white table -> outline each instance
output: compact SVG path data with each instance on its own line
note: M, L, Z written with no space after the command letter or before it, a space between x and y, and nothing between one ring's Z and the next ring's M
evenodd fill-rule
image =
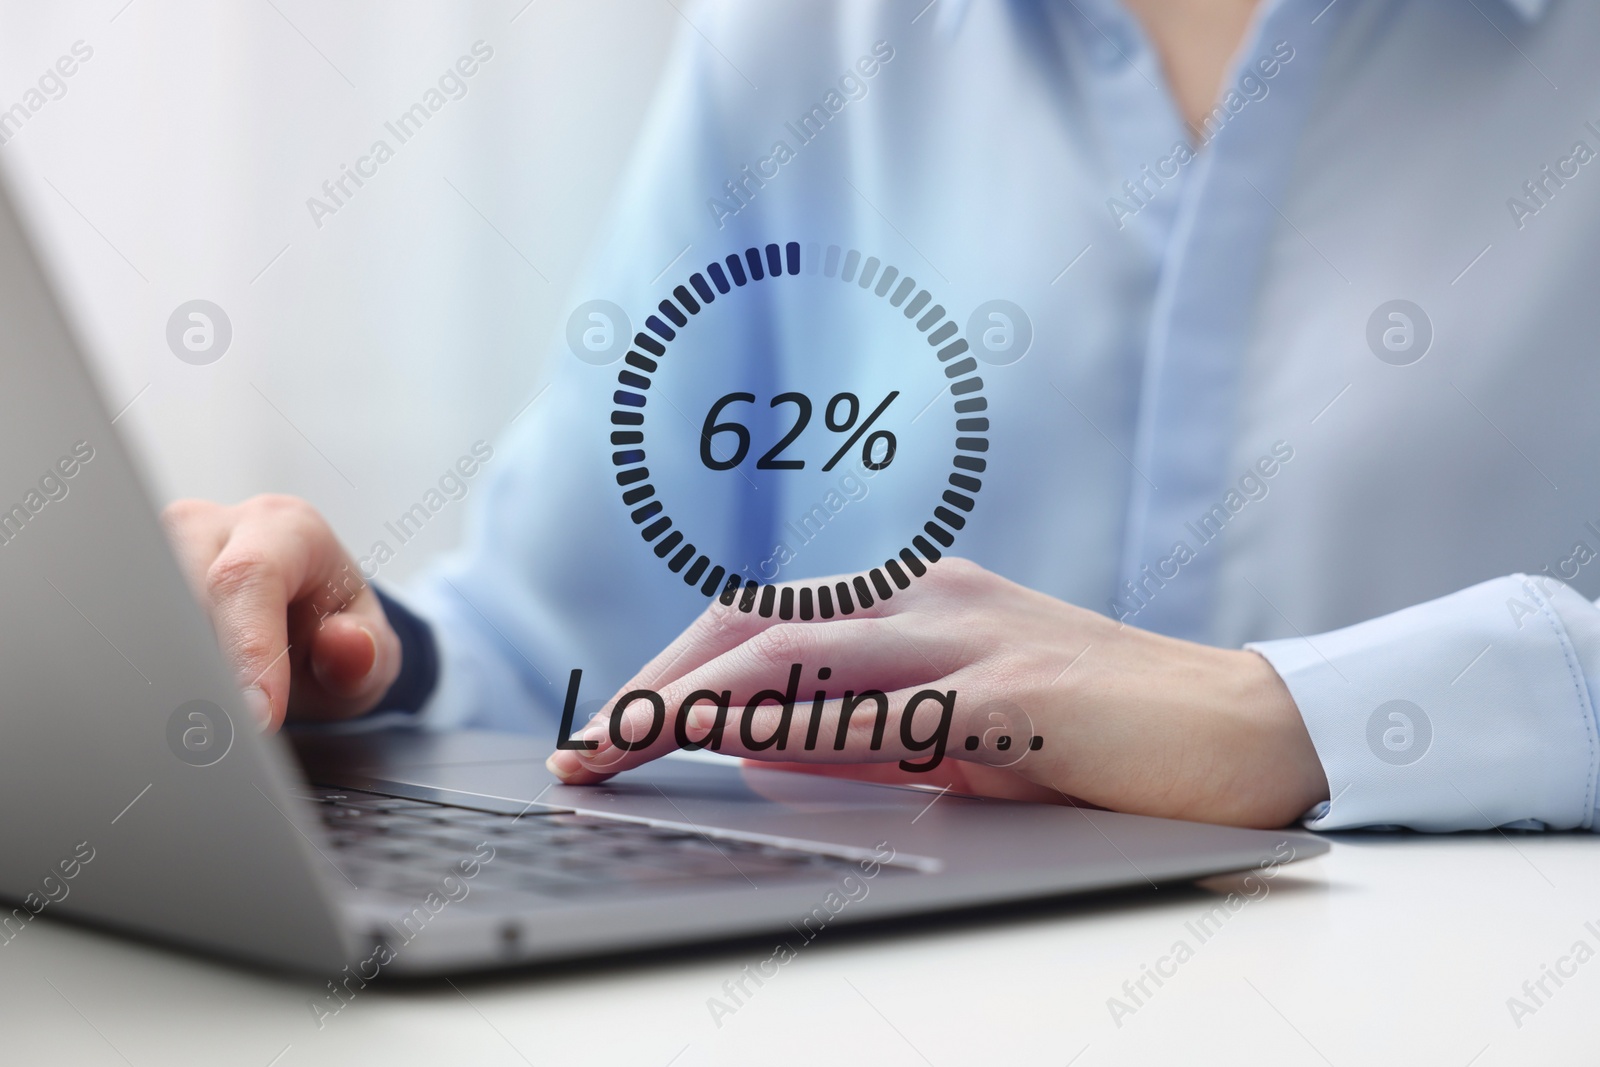
M1009 918L933 922L884 932L830 928L717 1026L706 1003L771 951L760 945L677 952L639 961L398 988L369 987L319 1031L307 1003L317 992L312 981L268 976L56 922L37 922L0 952L0 1059L9 1064L136 1065L354 1065L582 1063L688 1067L705 1064L1088 1065L1116 1063L1427 1064L1595 1063L1600 1060L1600 958L1559 964L1572 974L1516 1026L1506 1001L1583 941L1600 952L1600 875L1600 842L1587 835L1491 835L1340 837L1332 854L1286 867L1266 888L1234 878L1037 909ZM1160 963L1172 975L1117 1026L1107 1002L1154 965L1182 938L1193 957ZM1201 942L1191 928L1228 891L1257 894Z

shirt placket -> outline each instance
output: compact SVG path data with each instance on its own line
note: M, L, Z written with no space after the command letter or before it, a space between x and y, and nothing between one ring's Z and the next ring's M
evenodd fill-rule
M1241 372L1269 241L1286 219L1280 211L1298 137L1310 107L1333 28L1329 10L1314 0L1268 0L1225 83L1223 100L1262 59L1278 60L1266 96L1247 102L1212 129L1181 183L1165 240L1142 373L1132 464L1134 469L1116 614L1141 627L1190 639L1206 640L1213 617L1224 523L1197 523L1225 498L1237 439ZM1285 46L1294 52L1286 62L1280 58Z

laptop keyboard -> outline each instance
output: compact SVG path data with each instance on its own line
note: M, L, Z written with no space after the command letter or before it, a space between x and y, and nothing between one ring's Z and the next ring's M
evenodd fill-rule
M861 860L825 853L629 821L541 809L514 816L346 789L316 788L306 795L317 807L327 833L329 858L356 887L413 895L438 888L440 877L477 867L470 880L474 896L529 893L552 897L609 896L641 889L710 888L706 883L758 887L778 882L839 879L862 868Z

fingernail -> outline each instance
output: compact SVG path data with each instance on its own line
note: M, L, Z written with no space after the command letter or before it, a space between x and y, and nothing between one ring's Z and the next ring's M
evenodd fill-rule
M375 635L365 624L358 624L358 628L362 634L366 636L371 646L372 652L371 658L367 672L362 677L364 678L370 675L377 667L378 655L378 647Z
M545 766L552 773L565 780L582 770L581 766L574 752L569 750L560 750L548 756Z
M591 758L605 751L609 744L609 724L590 725L578 735L578 740L586 742L595 742L595 747L583 750L582 754Z
M251 686L245 690L243 694L246 705L259 731L264 731L271 725L271 712L270 701L264 690L257 686Z
M710 730L715 724L717 712L714 708L701 705L697 705L691 709L687 722L689 727L696 730Z

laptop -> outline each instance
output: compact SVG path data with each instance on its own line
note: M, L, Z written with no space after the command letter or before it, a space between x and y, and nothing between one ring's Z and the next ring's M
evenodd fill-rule
M1327 851L1323 840L1291 831L1252 831L1060 806L997 801L755 768L668 758L595 787L566 787L543 768L552 737L402 730L289 738L257 733L166 541L147 485L119 437L8 193L0 187L0 678L0 807L7 815L0 860L0 943L26 937L40 919L70 919L231 959L327 976L332 983L478 970L765 934L795 949L831 928L892 917L1170 882L1276 865Z

